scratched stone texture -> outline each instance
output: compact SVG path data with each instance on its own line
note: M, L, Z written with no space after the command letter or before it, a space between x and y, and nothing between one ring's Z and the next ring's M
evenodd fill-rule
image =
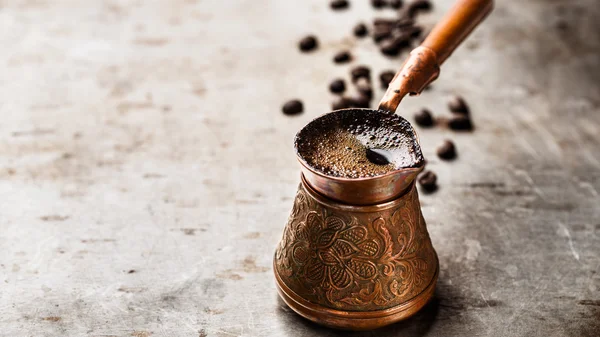
M445 103L451 93L464 95L471 107L476 131L462 135L441 129L418 129L429 167L439 175L440 191L421 196L422 208L442 269L434 300L412 319L374 332L350 333L321 328L296 316L276 295L271 266L273 251L282 233L300 177L293 149L293 135L311 119L329 110L328 80L348 74L348 67L331 63L332 54L345 47L354 51L356 64L369 63L375 72L400 67L401 60L381 57L370 39L357 40L349 36L353 25L377 15L367 2L355 0L346 12L331 12L325 0L86 1L0 0L0 317L0 336L223 336L600 336L600 20L600 8L596 0L498 0L495 12L446 63L432 90L402 103L399 113L409 117L420 107L429 107L436 115L448 115ZM456 141L460 157L452 163L438 161L434 149L445 137ZM296 96L305 102L306 113L292 118L280 114L281 103ZM321 47L309 55L298 53L296 41L309 32L319 36ZM429 28L453 3L437 0L433 11L420 17Z

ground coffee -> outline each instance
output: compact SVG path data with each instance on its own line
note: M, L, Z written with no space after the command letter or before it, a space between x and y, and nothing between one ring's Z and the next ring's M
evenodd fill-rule
M398 169L421 166L424 162L423 156L414 131L410 123L400 116L377 111L352 109L339 111L322 116L314 120L310 123L297 134L295 142L298 155L309 167L330 176L348 178L359 178L379 176Z

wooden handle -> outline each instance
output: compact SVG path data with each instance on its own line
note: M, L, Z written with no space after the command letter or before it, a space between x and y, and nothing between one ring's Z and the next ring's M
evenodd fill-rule
M459 0L434 28L421 45L412 51L409 57L389 85L388 89L379 105L379 109L387 112L394 113L402 99L406 94L415 95L420 94L424 88L439 76L439 67L452 53L458 46L491 11L493 7L493 0Z
M434 51L437 56L438 65L441 65L451 54L457 47L472 31L489 13L493 7L493 0L459 0L434 28L421 45Z

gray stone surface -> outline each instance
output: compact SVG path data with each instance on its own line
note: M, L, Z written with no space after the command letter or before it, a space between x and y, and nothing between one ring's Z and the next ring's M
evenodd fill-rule
M440 191L421 197L423 211L442 267L435 300L413 319L374 332L346 333L318 327L296 316L277 298L271 268L272 254L282 232L300 178L291 139L306 122L329 109L328 80L347 75L348 66L333 66L331 56L342 48L351 48L358 63L369 63L375 71L398 68L402 61L383 58L369 39L357 41L348 36L357 20L367 21L375 14L366 1L353 1L349 11L333 13L324 0L80 1L0 0L0 336L15 336L593 336L600 335L600 19L597 0L499 0L496 11L446 63L434 88L417 98L406 99L398 112L406 116L424 105L439 115L446 114L445 101L452 92L464 95L471 106L477 131L459 135L443 129L419 130L424 153L439 176ZM450 163L437 161L434 148L446 137L456 141L460 158ZM296 41L306 33L317 33L322 46L310 56L297 52ZM285 117L278 110L286 98L303 98L307 110L300 117ZM422 20L430 27L453 2L440 0Z

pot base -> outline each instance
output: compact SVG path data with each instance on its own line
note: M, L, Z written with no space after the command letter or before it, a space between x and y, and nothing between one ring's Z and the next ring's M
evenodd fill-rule
M288 306L298 314L305 318L318 324L337 329L359 331L375 329L401 321L410 317L416 313L430 301L434 294L438 276L439 268L436 268L435 275L428 286L419 294L413 298L397 306L383 310L371 311L344 311L331 309L305 300L296 294L284 284L275 268L274 267L277 290L280 296Z

